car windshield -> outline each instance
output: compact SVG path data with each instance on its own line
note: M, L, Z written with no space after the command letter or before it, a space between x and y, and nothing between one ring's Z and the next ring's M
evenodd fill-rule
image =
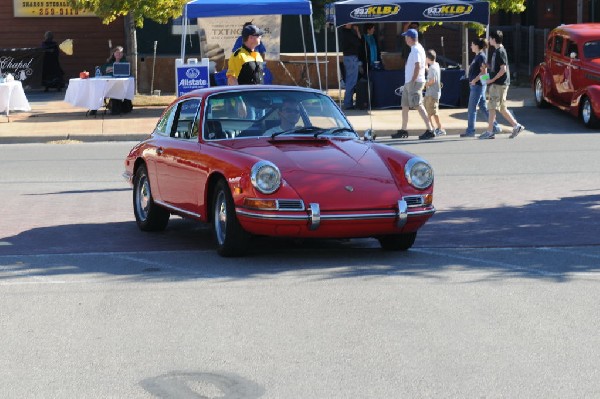
M205 140L231 139L239 139L262 136L282 139L289 136L338 137L356 138L358 137L342 113L329 96L320 93L298 90L247 90L245 91L232 91L210 95L207 100L203 128L203 136Z
M600 41L589 41L591 42L586 42L583 47L583 51L585 59L593 59L600 58Z

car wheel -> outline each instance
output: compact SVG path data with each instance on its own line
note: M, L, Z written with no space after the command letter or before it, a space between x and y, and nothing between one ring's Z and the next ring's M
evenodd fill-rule
M147 170L145 166L140 166L135 173L133 189L133 205L136 221L139 228L144 231L161 231L166 228L170 215L169 211L155 204L153 199Z
M240 225L235 212L235 206L228 185L224 180L220 180L216 185L213 198L213 230L218 254L224 257L232 257L244 255L248 249L250 236Z
M390 251L405 251L412 247L417 235L416 231L412 233L408 233L393 235L383 236L378 238L378 239L383 250Z
M536 106L539 108L547 108L549 104L548 103L544 98L542 77L538 76L535 81L534 90L534 94Z
M600 126L599 121L597 117L594 112L592 105L588 97L584 97L581 107L581 117L586 127L591 128L596 128Z

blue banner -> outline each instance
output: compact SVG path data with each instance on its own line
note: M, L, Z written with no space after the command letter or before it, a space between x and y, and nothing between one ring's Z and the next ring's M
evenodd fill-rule
M200 88L206 88L210 86L209 73L209 69L208 65L194 64L185 64L176 67L177 95L179 96Z
M409 2L384 0L365 1L353 0L335 2L335 15L336 25L340 26L349 23L372 23L395 22L476 22L486 25L489 23L489 3L485 1L471 0L454 1L444 0L414 0Z

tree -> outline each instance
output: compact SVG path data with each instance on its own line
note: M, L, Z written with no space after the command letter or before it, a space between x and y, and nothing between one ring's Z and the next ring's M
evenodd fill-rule
M143 27L144 18L147 18L163 24L174 18L181 16L183 7L189 0L67 0L70 6L78 10L83 9L89 10L95 13L98 17L102 19L104 24L109 24L119 17L124 15L126 24L127 38L127 48L131 51L132 67L132 75L137 78L137 47L136 27ZM137 91L137 79L136 80L136 93Z

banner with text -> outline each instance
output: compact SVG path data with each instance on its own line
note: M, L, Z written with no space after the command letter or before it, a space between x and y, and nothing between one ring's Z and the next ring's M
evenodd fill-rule
M209 18L201 18L197 19L198 31L202 56L208 58L212 61L216 62L218 68L222 66L222 61L230 58L234 44L241 35L242 28L245 22L251 22L265 32L262 38L261 43L266 47L266 59L271 60L279 60L280 52L281 20L281 15L254 15L250 16L221 17Z
M44 49L40 48L19 48L15 49L0 49L0 73L5 74L9 73L14 76L15 80L20 80L24 88L39 88L41 85L44 55Z

